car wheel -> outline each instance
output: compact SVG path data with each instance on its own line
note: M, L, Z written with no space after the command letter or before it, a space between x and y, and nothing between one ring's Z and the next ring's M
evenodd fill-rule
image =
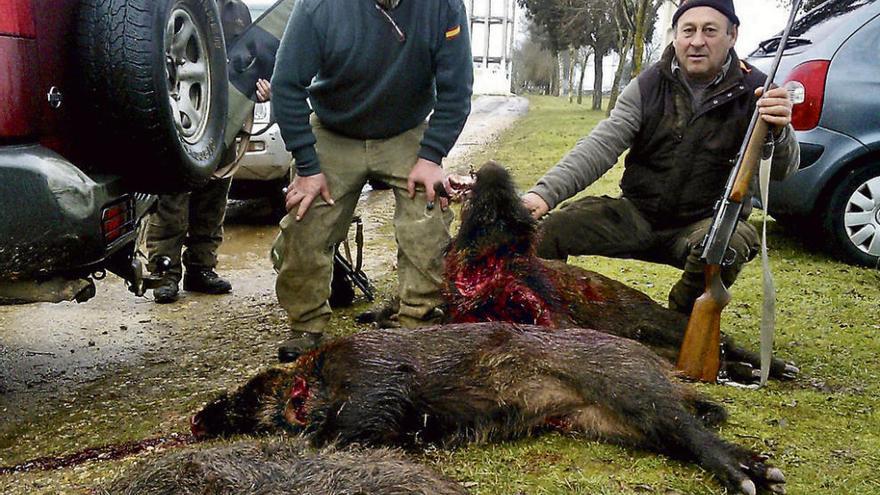
M92 160L96 169L130 178L137 189L147 192L172 192L191 189L205 183L217 167L223 154L228 102L226 55L218 8L215 2L199 0L83 0L80 6L77 37L86 110L98 125L89 131L95 134Z
M829 206L825 216L825 228L832 242L832 249L846 261L857 264L874 267L880 266L880 164L875 163L849 172L835 188L830 197Z

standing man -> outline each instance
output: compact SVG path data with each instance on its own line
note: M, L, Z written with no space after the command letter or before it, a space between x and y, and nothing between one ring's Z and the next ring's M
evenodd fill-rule
M159 195L157 209L150 219L147 242L151 272L160 268L158 260L166 256L171 265L162 268L163 283L153 290L154 302L161 304L176 302L179 296L179 283L183 276L184 290L209 294L225 294L232 290L231 283L217 275L214 270L217 263L217 251L223 239L223 223L225 216L227 200L232 178L211 179L204 186L187 193ZM246 5L240 0L218 0L227 50L251 23L251 15ZM268 82L258 82L256 92L258 101L265 101L268 97ZM183 275L184 265L187 272Z
M293 336L278 349L282 362L318 344L331 313L328 302L332 272L333 249L346 236L361 189L369 178L391 185L395 198L394 234L397 242L400 307L398 319L406 328L425 324L441 301L442 251L450 239L449 226L453 217L443 198L435 209L435 183L447 184L440 164L455 142L469 113L473 74L467 16L462 0L297 0L279 48L272 83L273 107L284 141L296 160L296 174L287 191L286 204L289 213L281 222L281 231L273 247L273 261L278 272L276 291L280 303L288 313Z
M739 23L731 0L692 0L682 3L673 16L674 40L657 63L643 72L624 89L608 119L601 122L525 195L522 201L536 219L594 182L615 164L621 154L629 148L621 183L622 197L587 197L568 203L545 219L537 255L550 259L565 259L570 255L599 255L666 263L685 270L669 294L669 308L688 315L704 287L701 243L711 223L714 205L720 199L755 107L771 128L770 138L775 146L771 177L779 181L797 168L800 152L790 122L792 105L785 88L770 89L765 97L759 99L766 75L739 59L734 49ZM731 239L732 259L722 270L722 281L730 287L744 264L758 252L759 240L755 227L745 221L752 208L748 197L743 203L743 214Z

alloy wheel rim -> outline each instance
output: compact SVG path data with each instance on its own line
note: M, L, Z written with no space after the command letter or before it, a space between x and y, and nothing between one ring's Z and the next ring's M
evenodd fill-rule
M844 216L844 226L847 234L853 245L866 254L876 257L880 257L880 177L873 177L861 185L855 190L847 201Z
M182 7L177 7L172 11L166 26L164 40L165 52L166 77L169 100L175 125L182 140L190 144L198 143L204 135L210 110L211 92L211 81L210 66L205 36L194 21L192 15Z

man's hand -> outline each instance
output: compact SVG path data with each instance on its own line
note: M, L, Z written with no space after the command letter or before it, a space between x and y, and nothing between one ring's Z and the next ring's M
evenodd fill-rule
M258 102L265 102L271 100L271 86L268 80L262 79L258 79L256 86L256 98Z
M295 217L298 222L303 218L313 202L319 195L330 205L334 204L326 179L323 173L310 176L302 176L296 175L288 187L286 194L285 205L288 212L292 211L295 206L299 205Z
M425 189L428 208L432 209L436 200L435 195L435 184L440 183L449 195L453 194L441 166L424 158L419 158L413 167L408 177L407 186L410 198L414 198L416 194L416 189L418 185L422 185ZM448 198L442 197L440 199L441 210L445 210L448 206Z
M757 106L762 119L768 124L775 127L774 132L774 136L778 136L782 129L791 122L792 106L792 102L785 87L778 87L769 90L765 97L761 98L763 88L756 88L755 93L759 98L757 102Z
M521 197L522 202L533 218L537 220L539 219L549 212L549 205L537 193L529 192Z

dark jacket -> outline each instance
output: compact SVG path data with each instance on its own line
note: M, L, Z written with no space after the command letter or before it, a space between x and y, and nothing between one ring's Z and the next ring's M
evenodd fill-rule
M621 182L622 193L656 226L682 226L712 215L714 204L721 196L755 108L755 89L764 85L766 75L740 61L732 50L730 67L720 82L708 89L700 102L694 102L690 92L671 68L675 50L669 47L660 61L638 76L642 103L642 123L625 162L626 167ZM748 214L751 205L745 205L744 214Z
M720 81L707 89L701 101L695 104L688 88L672 70L674 51L670 44L660 61L646 70L624 90L609 118L604 120L531 189L543 198L551 208L585 188L612 167L622 152L629 147L621 186L623 196L631 200L656 228L681 226L711 216L716 201L720 199L755 106L754 89L763 85L766 75L740 61L732 49L730 65ZM796 169L799 159L798 145L789 125L779 137L773 161L773 179L781 179ZM747 216L751 209L750 201L745 201L742 216Z

